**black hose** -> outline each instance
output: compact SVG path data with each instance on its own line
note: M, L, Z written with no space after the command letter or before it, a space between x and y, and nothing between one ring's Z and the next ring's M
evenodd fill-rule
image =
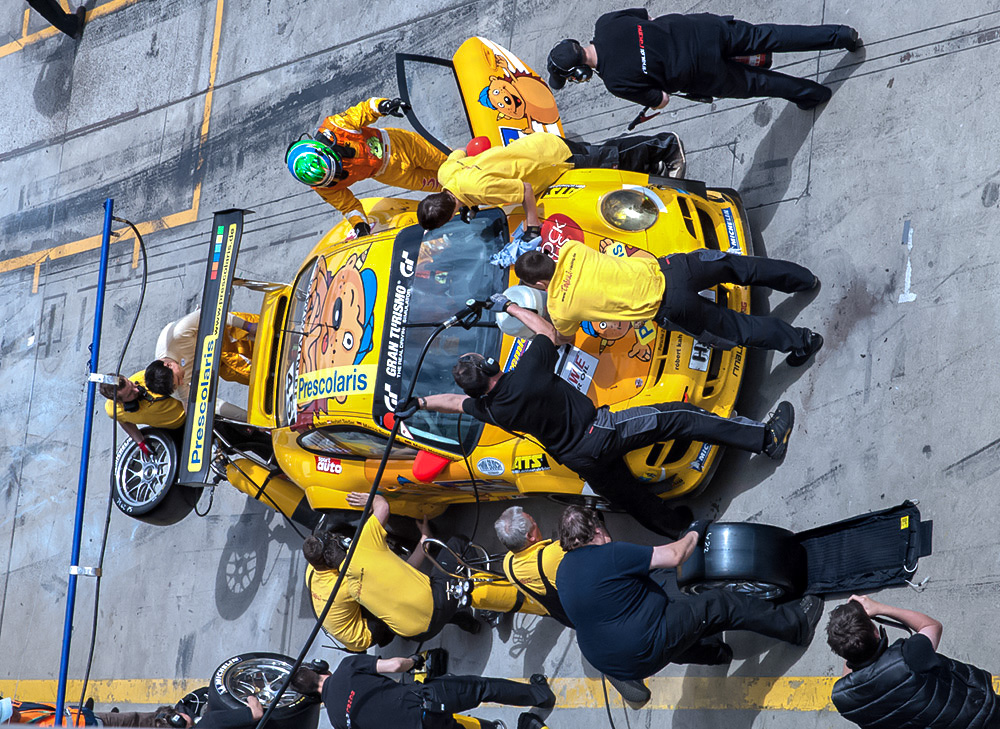
M91 672L95 650L99 613L101 575L105 558L112 511L117 450L118 416L118 383L116 383L113 402L112 465L110 472L110 485L96 573L92 629L85 672L77 714L79 720L86 698L86 692ZM142 260L142 275L138 302L132 322L124 342L114 371L116 376L120 376L122 365L134 332L143 304L147 281L148 269L146 248L141 235L135 225L125 219L113 217L114 221L128 225L132 230L138 242Z
M364 526L371 514L375 496L385 469L402 421L398 418L394 418L393 425L364 507L346 555L341 565L331 593L311 632L284 681L262 717L256 725L256 729L263 729L288 688L295 674L302 665L306 655L322 628L324 622L335 600L352 560ZM407 403L412 396L416 381L427 353L431 344L438 335L448 327L441 323L431 334L425 343L418 358L414 372L403 398L399 401L401 405Z

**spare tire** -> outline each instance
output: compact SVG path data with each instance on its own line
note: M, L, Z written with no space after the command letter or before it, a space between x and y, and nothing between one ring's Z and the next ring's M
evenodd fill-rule
M771 600L795 597L805 589L807 575L805 550L791 531L774 526L761 524L715 522L708 527L704 543L677 570L677 581L680 588L690 594L699 594L711 589L725 589Z
M201 494L202 488L177 485L178 452L174 432L155 428L143 428L142 432L146 443L152 454L148 457L144 456L135 442L129 437L124 438L116 454L113 500L117 508L127 515L141 521L156 525L170 525L179 521L192 511Z
M209 710L241 708L246 706L246 697L251 694L256 695L266 710L294 665L294 659L281 654L265 652L254 652L237 655L227 660L216 669L209 686L208 699ZM319 698L303 695L289 688L283 695L268 724L276 729L314 729L318 725L320 705Z

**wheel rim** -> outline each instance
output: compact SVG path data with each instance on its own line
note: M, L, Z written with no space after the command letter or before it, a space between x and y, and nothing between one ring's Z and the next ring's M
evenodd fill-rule
M255 695L265 707L269 706L277 694L280 687L288 675L290 666L283 660L271 658L252 658L241 662L226 672L223 681L224 686L232 696L245 703L248 696ZM289 706L300 699L300 694L291 690L287 690L278 704L278 708Z
M786 595L786 589L778 584L749 580L719 580L699 583L685 587L685 591L694 594L701 594L711 590L720 589L768 600L774 600Z
M169 452L165 444L155 437L147 437L146 442L151 452L151 456L143 456L137 445L133 446L119 463L117 477L119 496L126 506L134 508L148 505L157 501L165 490L169 487L168 478L171 464Z

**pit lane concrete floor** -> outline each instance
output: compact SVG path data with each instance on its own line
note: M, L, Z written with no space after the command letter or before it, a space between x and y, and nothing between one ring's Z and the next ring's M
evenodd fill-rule
M790 370L779 357L757 356L748 370L740 412L762 418L782 398L797 406L797 425L783 465L730 453L694 509L702 516L769 523L800 530L913 498L935 523L935 549L914 577L924 588L887 590L879 599L929 612L946 624L943 652L1000 671L992 622L1000 583L994 484L998 463L996 348L1000 168L994 85L1000 17L998 2L911 3L826 1L725 3L711 0L691 5L654 4L650 9L734 12L751 21L845 22L862 30L865 53L794 54L778 58L777 67L831 83L836 93L825 109L806 113L780 100L723 100L709 107L677 99L641 133L676 130L686 143L691 177L741 191L761 250L809 265L824 281L816 299L769 297L771 311L824 333L826 346L809 368ZM0 564L0 691L37 699L53 695L59 658L84 406L84 376L93 315L102 201L113 196L117 214L142 225L149 248L149 291L125 370L147 364L159 327L196 306L212 210L238 206L251 209L239 269L245 277L289 282L298 262L339 216L282 169L284 146L325 116L372 95L395 96L394 51L447 56L470 34L495 39L541 70L550 44L565 35L589 39L594 19L610 7L592 0L331 3L258 0L91 0L92 19L79 43L55 33L17 1L0 7L0 226L0 382ZM113 513L90 692L101 705L171 701L233 654L256 650L296 653L312 622L297 534L277 516L223 485L208 516L157 529ZM736 660L729 669L671 666L655 679L653 709L614 712L618 726L835 727L847 724L827 708L828 687L841 668L821 639L804 651L736 634ZM448 627L438 642L452 649L453 670L519 678L540 670L559 680L560 702L550 726L605 727L603 699L569 632L552 623L521 619L471 638ZM567 134L594 140L622 133L638 109L612 97L596 82L557 94ZM113 246L100 369L111 370L138 297L133 241L123 238ZM97 417L81 564L96 560L111 455L110 421ZM417 106L420 116L461 143L462 116L432 78ZM92 580L80 582L70 676L82 678L89 630ZM627 518L612 518L615 537L654 542ZM558 508L533 500L529 508L552 533ZM478 534L488 544L496 507L483 507ZM475 518L473 508L461 508L447 518L468 532ZM389 190L369 181L355 191L379 195ZM514 719L511 709L484 709L479 714ZM319 645L312 654L337 658ZM254 302L240 293L236 307Z

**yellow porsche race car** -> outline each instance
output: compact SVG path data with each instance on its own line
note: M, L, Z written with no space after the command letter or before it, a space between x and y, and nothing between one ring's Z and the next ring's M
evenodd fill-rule
M216 421L216 471L236 487L292 517L348 508L346 494L369 489L392 426L392 415L413 375L416 360L432 328L462 309L469 298L483 300L517 282L512 269L490 264L524 219L521 207L484 209L468 223L457 218L428 233L416 224L416 201L381 197L363 201L375 233L355 239L348 221L335 226L312 250L290 285L266 285L254 351L247 426ZM607 169L569 170L538 199L544 249L555 257L563 243L574 239L614 256L658 256L703 248L749 254L750 234L739 196L733 190L709 189L702 183ZM586 483L532 441L464 416L422 410L402 424L379 488L397 514L435 516L451 503L508 499L537 494L568 502L598 501ZM648 322L586 322L563 354L558 373L599 405L621 408L683 399L726 418L733 412L743 373L745 349L717 350ZM468 136L488 136L497 145L537 131L562 132L553 96L535 72L508 51L486 39L469 38L450 61L402 55L399 64L429 63L454 70L469 118ZM515 367L529 340L503 334L488 310L474 326L449 328L431 344L415 384L416 395L458 391L450 372L458 355L473 351L495 358L506 371ZM678 439L629 453L630 470L664 499L691 495L706 483L721 448ZM185 458L196 450L185 441L176 466L147 475L143 492L129 482L140 470L119 466L118 507L148 521L170 522L187 508L155 490L148 480L197 484L184 475ZM722 285L702 293L737 311L749 312L749 288ZM509 101L502 109L482 103L495 85ZM408 67L400 73L403 96L413 97L405 79L413 77ZM159 438L153 455L170 450L169 438ZM118 457L127 461L134 449L127 442ZM410 117L415 127L427 135L418 119Z

